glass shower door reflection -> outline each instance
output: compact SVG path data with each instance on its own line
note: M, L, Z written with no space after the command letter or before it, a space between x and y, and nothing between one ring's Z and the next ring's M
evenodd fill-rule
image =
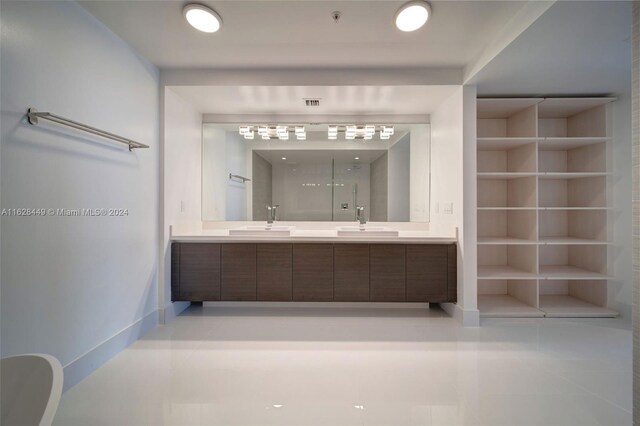
M365 216L368 217L369 197L369 164L344 163L333 161L333 221L346 222L356 220L356 207L361 206L365 208Z

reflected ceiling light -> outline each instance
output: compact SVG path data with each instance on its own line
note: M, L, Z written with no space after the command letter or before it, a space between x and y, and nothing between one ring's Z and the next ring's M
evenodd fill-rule
M287 158L286 157L282 157L282 160L286 160Z
M306 140L306 134L305 127L303 126L295 126L295 131L294 131L297 140Z
M249 126L240 126L239 129L239 134L244 137L244 138L249 140L253 140L255 135L254 132L253 128Z
M357 126L353 125L347 125L345 131L345 139L350 140L352 140L356 138L357 128Z
M328 139L332 140L336 140L338 136L338 133L345 133L345 140L352 140L356 139L363 140L372 140L377 132L379 133L381 139L386 140L390 139L390 136L394 134L394 127L387 125L375 126L377 125L367 125L363 124L357 125L352 124L347 126L331 125L328 126Z
M203 32L210 33L218 32L222 24L222 20L216 12L208 7L200 4L191 3L186 5L183 9L183 14L188 23L196 29Z
M329 125L328 128L328 139L331 140L335 140L337 139L338 131L338 126L334 125Z
M355 157L354 160L359 160L360 158L359 157Z
M431 16L431 8L428 2L420 0L411 1L403 5L397 12L395 16L395 24L398 29L404 32L409 32L417 30L423 26Z

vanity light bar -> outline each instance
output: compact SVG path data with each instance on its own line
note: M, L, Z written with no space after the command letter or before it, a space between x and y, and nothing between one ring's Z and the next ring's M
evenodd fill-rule
M334 125L329 125L328 128L328 139L332 140L336 140L338 135L338 126Z
M344 132L346 140L352 140L357 139L372 140L377 130L381 140L386 140L390 139L390 136L394 134L394 126L384 125L378 127L375 125L348 125L341 127L337 125L328 125L328 139L332 140L336 140L339 132Z
M255 138L255 132L264 140L276 139L283 140L288 140L291 132L295 134L297 140L306 140L306 131L304 126L298 125L291 126L287 125L243 125L239 127L239 134L246 139L251 140Z

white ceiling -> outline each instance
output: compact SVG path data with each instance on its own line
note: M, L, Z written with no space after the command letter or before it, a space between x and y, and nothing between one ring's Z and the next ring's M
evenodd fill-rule
M560 1L555 4L498 55L472 79L468 83L477 85L479 95L492 96L521 94L537 96L552 95L584 95L617 94L630 90L631 78L631 2L615 1Z
M432 1L433 16L424 28L412 33L404 33L396 29L392 18L404 1L367 0L333 1L310 0L306 1L202 1L220 13L224 23L220 32L213 34L201 33L190 27L182 16L183 1L159 0L141 1L86 0L79 3L153 63L162 68L237 68L376 67L464 67L480 55L484 47L500 34L503 27L513 18L526 2L518 1ZM331 12L336 10L341 11L342 17L337 25L331 20Z
M432 113L440 103L453 93L457 86L173 86L169 88L204 114L239 115L263 114L282 115L415 115L426 115ZM304 98L321 98L320 107L306 107Z

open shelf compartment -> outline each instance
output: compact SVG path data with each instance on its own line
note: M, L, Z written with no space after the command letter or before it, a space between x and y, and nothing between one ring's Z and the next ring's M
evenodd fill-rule
M537 147L535 143L530 143L514 147L508 147L504 149L499 149L479 150L477 154L477 169L478 173L537 173Z
M542 210L538 212L539 223L538 227L539 231L539 242L545 244L607 244L607 210Z
M533 245L497 245L486 245L483 249L478 251L478 280L504 280L537 279L537 255L536 250L537 246Z
M477 138L533 138L537 137L537 112L536 105L542 99L479 99L477 109Z
M485 179L478 179L478 207L508 207L535 208L537 200L537 181L535 176L515 178Z
M538 186L538 203L540 208L606 208L607 204L607 176L592 176L572 179L539 179Z
M540 277L549 280L605 280L608 278L607 273L607 247L602 245L543 245L539 247L539 271Z
M538 133L539 137L562 138L601 137L607 137L606 114L606 105L614 99L611 98L548 98L538 104Z
M606 156L606 142L600 142L571 148L558 146L552 146L540 143L538 152L539 171L543 173L603 173L607 171Z
M538 309L538 288L536 280L484 280L478 282L478 307L481 317L518 317L522 318L539 317L543 317L544 313Z
M478 213L478 244L494 244L498 243L507 244L535 244L537 236L536 215L536 211L532 210L480 210Z
M619 314L615 311L607 308L607 282L603 280L572 281L566 280L540 280L539 285L540 294L539 297L539 309L544 313L546 317L615 317Z

